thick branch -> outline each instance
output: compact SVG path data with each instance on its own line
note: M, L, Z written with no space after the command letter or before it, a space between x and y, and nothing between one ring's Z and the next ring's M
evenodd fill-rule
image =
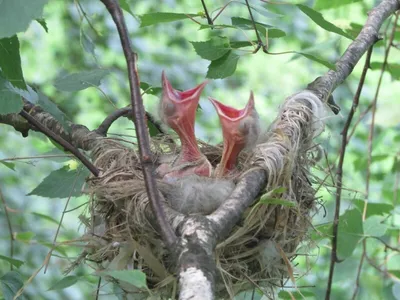
M309 89L313 90L322 101L326 102L331 94L336 88L339 85L350 75L353 69L360 59L375 42L378 38L379 30L384 21L393 13L400 8L400 4L398 0L383 0L380 4L370 11L368 18L363 28L355 40L350 45L336 64L336 70L330 70L324 75L318 78L309 85Z
M140 159L142 165L147 194L151 204L154 215L159 225L161 232L162 238L169 248L176 242L176 236L171 226L168 222L164 211L161 202L153 173L153 165L148 132L145 120L145 112L139 86L139 77L137 73L136 58L137 54L133 52L122 11L117 0L101 0L111 15L116 25L121 41L122 46L127 63L131 98L131 105L133 109L133 120L135 125L135 129L139 147Z

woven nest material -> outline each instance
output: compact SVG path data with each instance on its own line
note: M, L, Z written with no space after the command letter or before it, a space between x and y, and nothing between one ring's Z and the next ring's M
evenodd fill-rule
M296 254L296 249L300 243L306 240L311 214L315 207L315 192L310 182L310 168L314 162L313 157L313 137L319 134L323 127L321 120L323 105L312 92L303 92L286 100L277 118L268 130L264 138L252 153L241 153L238 166L242 173L255 166L265 169L268 175L268 183L264 192L273 198L286 201L264 204L260 203L258 199L247 209L239 223L235 226L227 239L219 243L214 251L218 273L216 285L217 298L229 299L239 292L255 287L261 288L267 294L273 293L273 287L280 285L282 279L292 276L290 261ZM168 252L151 222L151 211L144 184L141 167L136 150L109 139L99 140L92 153L92 158L96 166L102 170L101 176L88 180L92 200L91 217L89 221L86 238L90 240L83 255L88 260L97 262L102 268L114 269L139 269L147 275L147 284L153 296L158 294L157 299L175 297L176 283ZM214 166L218 163L221 157L222 148L201 143L200 149ZM175 150L164 140L157 139L152 142L155 156L173 154ZM137 299L145 299L151 294L137 290ZM136 292L128 287L123 288L126 292ZM156 167L158 162L154 161Z

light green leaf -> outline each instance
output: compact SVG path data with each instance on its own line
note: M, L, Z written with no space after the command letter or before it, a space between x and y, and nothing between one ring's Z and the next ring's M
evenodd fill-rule
M25 31L32 20L41 18L44 5L46 4L48 0L36 0L32 1L20 0L2 0L0 3L0 38L9 37L19 32Z
M69 92L82 90L91 87L100 85L103 78L110 73L108 70L102 69L96 69L88 71L83 71L79 73L75 73L66 75L56 79L54 85L58 90L65 91L69 91Z
M229 51L222 57L217 60L212 61L208 68L208 71L206 77L212 79L225 78L231 75L235 72L237 65L240 56L236 54L231 51Z
M146 275L142 271L136 270L114 270L112 271L103 271L98 274L101 276L108 275L118 280L123 281L132 285L138 288L146 288L147 286L146 279Z
M161 93L162 89L161 87L156 87L152 86L149 84L145 82L140 82L140 87L143 91L143 93L148 94L155 95L159 95L157 94Z
M23 102L20 96L14 92L14 89L10 82L9 82L3 78L1 72L0 73L0 114L3 114L18 113L22 110L23 106Z
M20 274L19 273L14 271L10 271L2 276L1 278L0 276L0 283L2 292L2 296L3 296L5 300L13 300L14 297L18 291L23 285L23 281Z
M95 46L92 40L85 32L81 26L80 35L80 41L82 46L85 51L95 57Z
M301 290L301 292L296 291L292 291L290 292L281 290L278 295L279 299L286 299L290 300L295 299L316 299L316 295L312 292L311 291L307 291Z
M32 240L35 235L35 233L33 232L19 232L14 235L15 240L21 241L27 243L28 243Z
M295 53L296 53L308 59L319 63L325 66L330 69L334 70L336 69L335 65L323 59L311 54L302 52L295 51Z
M1 165L2 164L8 168L14 171L15 171L15 164L13 163L2 161L0 161Z
M140 27L144 27L149 26L156 24L163 23L172 22L180 20L188 19L190 17L198 17L201 15L197 14L173 13L167 12L157 12L155 13L151 13L140 15L139 18L141 23Z
M76 197L82 194L81 190L85 182L86 177L89 175L89 171L85 168L78 168L74 170L70 170L68 166L64 166L64 167L58 170L51 172L35 189L31 191L28 195L35 195L50 198L59 198Z
M51 286L48 290L61 290L69 287L73 285L78 282L79 277L77 276L70 275L63 278Z
M211 61L216 60L220 58L230 51L229 40L227 37L214 37L210 39L210 40L202 42L190 42L193 46L197 54L204 59L211 60Z
M21 61L19 47L19 41L16 35L8 38L4 38L0 39L0 69L1 67L3 77L9 81L12 85L21 89L26 89L26 86L21 66Z
M3 260L9 262L9 263L17 268L18 268L25 263L23 262L25 261L23 261L9 257L1 255L0 256L0 260Z
M130 7L130 5L127 0L119 0L120 7L124 10L129 13L133 16L135 17L135 15L132 11Z
M322 28L330 32L332 32L340 35L350 39L353 39L353 37L345 32L341 29L335 25L325 20L321 13L318 12L307 6L300 4L295 5L305 14L309 17L318 25Z
M356 209L350 209L352 210L347 210L344 214L340 216L339 220L338 233L337 251L339 259L344 259L351 256L359 241L363 235L363 226L361 213Z
M367 218L374 215L379 215L384 216L382 215L389 214L393 209L393 205L385 203L380 203L368 202L367 206L366 217ZM364 208L364 205L365 201L361 199L354 199L353 202L360 212L363 212Z
M314 7L315 10L320 10L334 8L338 8L344 5L346 5L362 1L363 0L328 0L330 1L324 0L316 0Z
M383 218L375 215L368 218L364 221L363 225L364 235L367 236L375 237L379 237L383 236L386 232L388 228L388 225L381 223L383 220Z

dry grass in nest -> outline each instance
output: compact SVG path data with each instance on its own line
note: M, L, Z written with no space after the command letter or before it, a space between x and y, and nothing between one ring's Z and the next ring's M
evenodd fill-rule
M244 290L258 286L267 294L273 293L273 287L279 285L283 278L293 277L293 272L290 262L299 244L305 240L310 221L310 212L315 208L315 192L308 179L310 166L313 162L309 152L312 147L313 126L304 127L313 116L315 110L288 99L277 120L270 129L264 144L260 144L251 157L245 153L241 154L238 167L244 172L249 169L250 164L258 165L267 170L269 181L265 191L270 194L269 198L283 199L294 204L291 206L271 203L262 205L258 200L247 209L242 219L234 228L228 238L217 245L215 255L218 272L216 286L217 298L227 299ZM86 259L96 262L104 268L125 269L139 269L147 274L147 284L152 293L166 298L173 297L176 290L176 282L168 254L157 232L148 220L151 213L137 152L112 140L106 139L98 142L92 153L94 163L102 172L98 178L90 178L89 183L92 199L92 215L88 227L86 237L91 239L86 250ZM221 157L222 148L201 143L199 147L215 167ZM153 140L153 150L158 155L170 154L177 151L166 140ZM297 132L298 126L305 133L301 139ZM134 292L136 291L124 286L125 291ZM143 300L149 295L144 291ZM279 155L285 158L278 160ZM155 161L155 167L160 162Z

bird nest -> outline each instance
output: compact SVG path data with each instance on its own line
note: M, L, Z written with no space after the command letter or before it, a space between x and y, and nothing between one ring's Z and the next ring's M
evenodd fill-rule
M242 174L255 167L264 169L267 174L268 182L262 193L245 212L228 237L217 245L214 254L217 268L216 289L217 298L228 299L242 291L257 287L267 294L271 294L274 288L281 285L282 280L294 276L290 261L295 257L297 248L301 242L307 240L311 212L315 209L315 191L310 181L310 169L314 162L313 139L323 128L321 117L324 106L316 96L310 92L303 92L286 100L277 117L255 149L251 152L242 152L237 164ZM148 289L142 290L120 285L125 292L136 293L139 300L156 295L157 299L174 298L177 288L174 268L170 254L162 241L154 223L149 201L146 193L144 181L137 151L116 141L103 139L98 141L92 153L94 164L102 171L100 177L88 179L88 184L92 201L90 216L85 223L87 227L85 238L89 241L80 259L92 262L96 262L100 268L110 270L137 269L145 273ZM155 158L154 163L156 167L159 163L157 157L172 154L180 149L174 149L167 139L153 139L152 144ZM222 148L201 143L200 150L215 167L221 158ZM233 180L241 180L239 176ZM165 182L159 182L162 187Z

